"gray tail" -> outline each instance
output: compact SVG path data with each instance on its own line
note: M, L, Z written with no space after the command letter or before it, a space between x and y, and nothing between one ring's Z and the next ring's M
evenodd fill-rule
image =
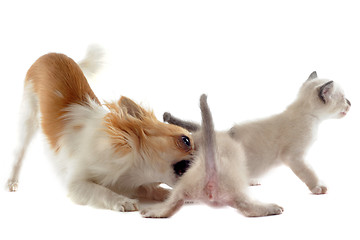
M216 178L216 142L214 126L211 112L207 103L207 95L203 94L200 99L200 106L202 117L202 136L204 145L205 163L207 180L208 182Z
M199 130L200 130L201 126L195 123L189 121L185 121L180 119L173 116L168 112L166 112L163 114L163 118L164 122L167 122L171 124L179 126L186 129L191 132L195 132Z

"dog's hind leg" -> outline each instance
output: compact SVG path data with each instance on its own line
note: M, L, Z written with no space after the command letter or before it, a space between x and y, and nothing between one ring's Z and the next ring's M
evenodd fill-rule
M12 171L11 175L8 181L8 185L9 191L14 192L18 189L18 183L19 175L21 168L24 156L28 146L37 130L39 126L38 120L39 116L38 105L38 101L37 97L34 92L33 87L30 81L27 81L25 85L24 90L20 111L19 117L20 117L19 123L18 144L15 151L15 160Z

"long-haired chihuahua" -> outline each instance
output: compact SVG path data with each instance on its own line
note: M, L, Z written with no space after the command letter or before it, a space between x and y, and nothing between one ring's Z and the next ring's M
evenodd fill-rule
M122 96L119 101L102 104L91 89L83 72L90 72L96 69L99 55L96 49L92 48L88 53L86 58L78 64L64 54L50 53L41 57L31 66L26 75L23 98L21 108L19 145L16 151L14 167L8 185L10 191L16 191L18 187L19 172L22 164L25 152L36 131L40 127L46 138L54 158L55 166L62 176L70 197L75 203L119 211L138 211L138 199L143 198L163 201L168 195L169 191L159 186L160 182L172 186L187 168L187 163L192 157L194 147L190 132L180 127L163 123L157 120L153 112L146 110L128 98Z

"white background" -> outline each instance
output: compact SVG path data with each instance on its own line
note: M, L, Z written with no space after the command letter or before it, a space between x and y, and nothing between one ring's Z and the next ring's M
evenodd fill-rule
M328 194L321 196L312 195L303 183L295 177L289 169L280 166L262 179L262 186L250 188L252 195L262 201L273 202L285 207L283 215L261 218L247 218L230 208L215 209L201 204L184 206L173 218L162 220L144 219L137 213L120 213L72 204L54 174L43 148L43 137L39 134L31 145L26 157L18 193L10 193L0 189L0 239L134 239L204 239L208 238L245 239L359 239L359 202L359 133L360 26L360 8L355 1L108 1L47 1L4 1L0 3L0 64L2 113L0 119L1 144L0 182L5 185L13 159L13 151L16 141L16 125L23 81L26 71L37 58L48 52L63 52L77 61L82 58L88 45L97 43L104 47L108 54L107 64L97 78L89 82L100 100L114 100L124 95L152 109L160 120L165 110L185 119L200 121L198 98L203 93L207 93L217 129L222 130L230 128L234 123L278 113L286 108L296 96L298 89L312 71L316 70L319 76L337 81L342 85L353 107L345 119L324 121L321 125L317 142L312 147L307 158L318 174L328 186Z

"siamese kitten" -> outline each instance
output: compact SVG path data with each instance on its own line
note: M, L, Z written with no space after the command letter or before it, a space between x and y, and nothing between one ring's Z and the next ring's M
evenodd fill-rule
M250 179L256 179L273 167L282 164L287 165L307 186L313 194L325 194L328 188L320 182L316 174L307 164L304 158L309 148L316 139L319 124L326 119L345 117L350 108L351 104L349 100L345 98L344 92L340 86L336 83L327 79L318 78L317 74L315 70L303 84L295 101L283 112L265 119L246 123L233 126L229 132L230 136L245 148L247 159L248 172Z
M202 126L190 123L184 127L193 132L193 137L195 145L195 153L193 161L184 160L181 174L177 183L171 192L170 196L165 202L157 204L151 208L140 211L144 217L160 218L172 216L187 200L200 200L212 206L224 206L228 205L237 209L246 216L256 217L281 214L283 212L283 208L275 204L266 204L255 201L250 198L247 193L248 179L246 173L246 161L244 152L240 144L236 142L225 132L215 132L211 114L207 104L207 99L206 95L202 95L200 99L200 105L202 116ZM164 117L171 117L169 114Z
M315 140L319 124L326 119L345 117L350 108L351 104L349 100L345 98L344 92L340 86L334 82L326 79L318 78L317 73L314 71L300 89L297 98L284 112L265 119L236 125L231 128L228 133L239 145L244 150L246 155L249 180L250 184L254 183L256 179L263 175L273 167L282 164L287 165L307 186L313 194L325 194L327 191L327 187L321 183L314 171L307 164L304 158L309 148ZM164 120L170 123L178 125L188 129L199 127L194 123L180 120L167 113L164 116Z

